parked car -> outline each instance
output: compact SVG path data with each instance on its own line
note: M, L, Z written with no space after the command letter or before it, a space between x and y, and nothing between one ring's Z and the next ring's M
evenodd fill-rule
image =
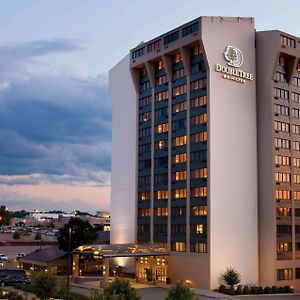
M0 281L4 278L5 278L9 276L15 276L13 275L19 276L26 277L26 273L25 270L21 269L0 269Z
M1 286L8 285L13 285L19 283L31 283L27 281L27 277L26 276L18 275L11 275L4 278L1 278L0 283Z
M16 260L17 260L25 256L27 254L23 253L18 253L16 256Z
M8 257L4 254L0 254L0 261L8 261Z

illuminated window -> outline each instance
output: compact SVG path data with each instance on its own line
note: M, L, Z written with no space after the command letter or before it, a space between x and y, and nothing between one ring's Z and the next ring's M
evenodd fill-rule
M186 251L185 244L184 242L173 242L171 245L171 250L174 251L180 252L184 252Z
M146 67L143 67L140 71L140 76L146 76L147 75L147 71Z
M191 89L192 90L196 90L201 89L206 87L206 79L200 79L195 81L194 81L190 83Z
M168 132L168 123L162 123L164 124L160 124L155 127L156 133L164 133Z
M288 173L275 172L275 181L278 182L290 182L290 174Z
M197 45L193 47L192 50L192 56L196 56L202 53L200 46L201 45Z
M207 247L206 243L191 243L190 246L190 250L191 252L202 253L207 253Z
M168 90L164 91L163 91L155 94L155 101L159 101L168 100Z
M299 151L300 149L300 142L298 141L293 141L293 149L297 151Z
M294 77L292 81L292 84L299 87L300 85L300 78L296 77ZM299 70L297 71L300 71L300 64L298 64Z
M156 62L155 65L156 70L160 70L164 68L164 65L163 60L160 60Z
M280 66L285 67L286 67L286 61L284 57L283 56L279 56L278 63Z
M202 96L200 97L196 97L198 98L191 99L191 107L197 107L201 106L206 105L207 101L206 96Z
M185 101L183 102L182 102L172 105L172 111L173 113L177 113L183 111L185 111L187 108L187 102Z
M207 187L195 187L197 188L193 188L193 193L194 197L206 197L207 195Z
M293 124L292 127L292 133L294 134L298 134L299 136L300 132L300 126L298 125Z
M201 178L201 179L206 178L207 178L207 168L200 168L192 170L192 178L196 179Z
M176 53L176 54L172 56L172 62L175 63L181 62L181 57L180 53Z
M195 206L193 207L192 208L192 214L196 216L206 216L207 214L207 206Z
M274 104L274 110L275 114L280 115L289 116L289 107L282 105Z
M184 69L185 68L180 68L182 69L179 69L175 71L172 72L172 80L175 80L181 78L185 76Z
M194 134L193 139L195 143L202 142L208 141L207 140L207 133L206 131L204 132L199 132Z
M186 176L187 172L185 171L177 171L179 172L175 172L175 180L178 181L186 180Z
M150 112L147 112L143 113L139 115L139 121L140 123L147 122L150 120L150 116L151 116Z
M291 251L290 243L284 242L280 242L278 243L277 244L277 252L286 252Z
M300 167L300 158L293 158L293 166L296 167Z
M290 131L290 127L289 123L278 121L275 120L274 123L274 129L277 131L288 132Z
M164 140L159 140L158 143L158 149L160 150L164 149L164 143L165 145Z
M292 100L296 102L300 102L300 94L298 93L292 92Z
M286 82L285 83L287 82L287 77L285 73L280 72L276 71L274 75L274 80L282 82Z
M291 194L291 192L287 190L277 190L276 188L275 194L275 198L279 200L281 199L286 200L290 200Z
M174 140L173 138L173 146L177 146L175 147L185 145L187 141L187 138L185 134L184 136L180 136L175 138Z
M180 153L182 154L178 154L174 156L173 157L173 163L178 164L178 163L182 163L186 162L187 158L187 157L186 153Z
M285 269L277 269L277 279L278 281L285 280L292 280L293 278L293 269L291 268L287 268Z
M139 208L138 211L138 216L143 217L149 217L150 215L150 208Z
M156 198L157 200L168 199L168 190L160 190L155 192Z
M203 234L204 232L204 225L202 224L196 224L196 229L195 227L196 231L196 234Z
M151 97L148 96L148 97L143 98L139 99L139 103L140 107L141 107L151 104Z
M181 85L172 89L172 96L174 97L178 96L187 92L187 85L185 84L183 85Z
M202 124L207 122L207 114L205 113L203 114L202 114L191 117L191 125L195 125Z
M300 183L300 175L296 174L294 174L293 177L293 182L296 183Z
M157 86L165 84L167 81L167 77L166 75L162 75L155 79L155 83Z
M299 191L295 191L293 194L294 201L295 200L300 200L300 192Z
M158 207L160 208L156 208L155 211L155 215L158 216L168 216L168 208L166 207Z
M274 138L274 144L276 148L290 149L290 140L278 138Z
M173 191L174 198L177 199L182 198L186 198L186 189L184 188L182 189L177 189Z
M139 193L139 197L138 195L139 200L145 201L146 200L150 200L151 194L150 192L143 192Z
M291 216L291 208L281 207L277 207L276 210L276 215L279 217L284 217Z

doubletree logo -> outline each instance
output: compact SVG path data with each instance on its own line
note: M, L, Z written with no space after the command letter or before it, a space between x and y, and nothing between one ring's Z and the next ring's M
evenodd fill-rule
M243 64L243 56L241 50L238 49L238 48L231 46L227 46L226 51L225 49L224 56L227 61L228 61L228 65L234 67L238 68L239 67Z

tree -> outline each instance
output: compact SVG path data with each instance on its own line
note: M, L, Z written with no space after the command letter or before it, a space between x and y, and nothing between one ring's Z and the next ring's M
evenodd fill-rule
M20 231L18 230L14 232L13 235L13 239L17 240L21 239L21 235L22 235Z
M39 241L41 241L42 237L42 234L38 231L37 231L34 237L34 240Z
M241 277L239 273L232 267L227 267L225 272L222 276L222 277L226 284L230 285L232 287L237 284L241 282Z
M117 278L112 282L110 283L108 287L104 289L103 296L103 300L138 300L142 299L137 295L136 289L131 286L128 280L124 280L119 278Z
M2 205L0 207L0 225L10 225L11 219L11 213L7 210L6 206Z
M195 294L194 293L190 288L189 286L180 281L179 281L174 284L168 289L168 294L166 300L195 300L196 298Z
M33 274L32 279L32 286L35 294L42 300L54 297L57 291L57 280L52 274L46 273L40 272L42 273L37 273Z
M58 238L59 248L67 252L68 251L69 235L69 228L73 229L72 230L71 241L71 249L72 251L76 248L84 244L90 244L95 242L98 236L97 232L93 226L87 221L84 221L78 218L71 218L68 223L64 225L64 227L60 229Z

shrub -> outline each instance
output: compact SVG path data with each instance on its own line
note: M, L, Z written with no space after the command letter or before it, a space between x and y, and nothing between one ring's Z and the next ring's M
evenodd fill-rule
M32 277L32 287L35 294L41 299L46 299L51 298L55 296L57 292L57 279L52 275L48 273L44 273L43 272L39 273L34 273Z
M255 286L251 286L250 290L250 294L257 294L257 291L259 289Z
M257 294L263 294L264 292L263 286L262 288L260 285L257 289Z
M118 299L127 300L140 300L140 298L137 294L136 289L131 286L128 280L124 280L119 278L117 278L112 282L110 283L108 287L104 289L103 296L104 296L104 300Z
M229 287L226 291L226 294L231 295L235 295L235 290L233 286Z
M284 286L284 292L287 293L293 293L293 289L289 286Z
M166 277L166 284L170 284L171 282L171 281L170 277Z
M221 293L225 293L226 291L226 286L224 285L220 285L218 289L219 292Z
M31 285L22 283L18 283L14 285L15 288L26 292L34 293L33 287Z
M267 286L267 287L264 288L264 294L271 294L272 290L271 288Z
M248 294L250 293L250 290L248 286L244 286L243 289L243 294L247 295Z
M243 293L243 286L242 285L238 285L238 286L235 292L236 295L242 295Z
M284 287L279 287L278 289L278 293L284 293L285 291L284 292Z
M168 294L166 300L182 300L180 299L189 300L195 300L196 298L194 292L190 289L188 285L187 285L182 282L179 281L174 284L168 289Z
M226 284L230 285L232 287L237 284L240 283L241 279L241 277L239 273L232 267L228 267L225 272L222 276L222 277Z
M273 294L279 293L278 292L278 287L274 285L273 285L271 289Z

